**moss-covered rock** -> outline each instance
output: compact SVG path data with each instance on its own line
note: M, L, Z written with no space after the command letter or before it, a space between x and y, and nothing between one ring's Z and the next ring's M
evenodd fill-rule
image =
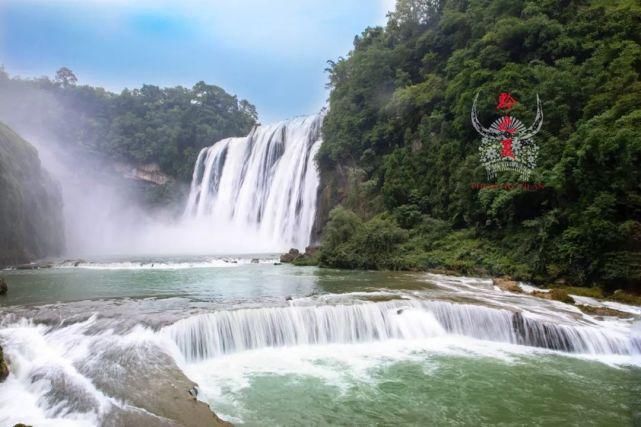
M493 284L502 290L510 292L519 293L523 292L521 288L516 281L511 280L506 278L493 278Z
M0 122L0 266L20 264L49 255L57 255L62 251L64 243L64 231L61 193L59 187L42 167L37 150L5 125Z
M629 313L627 313L607 307L603 306L585 305L577 305L577 307L584 313L595 316L608 316L612 317L629 318L633 316Z
M568 294L566 290L562 289L554 288L556 289L552 289L549 293L551 299L554 300L559 301L570 304L574 304L574 299Z
M8 377L9 373L8 365L4 359L4 356L2 347L0 345L0 382L2 382Z

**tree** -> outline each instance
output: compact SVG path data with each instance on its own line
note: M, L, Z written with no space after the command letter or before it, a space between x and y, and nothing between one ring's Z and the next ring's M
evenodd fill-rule
M75 86L78 80L74 73L70 69L66 67L61 67L56 73L55 78L55 82L64 87Z

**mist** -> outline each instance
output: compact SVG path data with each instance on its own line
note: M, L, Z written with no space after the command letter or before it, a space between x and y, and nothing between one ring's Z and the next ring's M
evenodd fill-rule
M89 257L123 257L153 255L218 255L272 253L281 252L293 247L304 249L309 242L314 221L319 178L314 156L320 145L320 127L325 113L258 127L242 137L208 141L196 163L183 165L191 174L196 170L191 184L161 172L158 165L119 161L97 150L104 147L97 132L90 126L93 120L100 120L102 111L86 111L87 106L75 103L86 87L77 87L75 97L68 97L63 89L55 96L50 92L34 87L34 81L15 79L0 87L0 119L37 148L43 166L61 186L66 243L64 253L65 258L79 259ZM157 167L158 182L140 172L145 167ZM160 201L148 199L157 191L164 191ZM106 93L104 100L111 102L117 95ZM125 142L135 138L136 134L120 136ZM43 85L52 85L51 81L43 78ZM60 137L69 134L69 141Z
M65 223L65 257L78 258L92 256L151 254L185 252L188 246L177 244L181 235L179 223L188 186L183 184L175 185L179 192L174 203L160 207L152 207L144 203L145 192L151 184L127 177L123 171L136 166L115 161L93 151L80 149L54 137L59 129L51 129L55 124L60 126L75 118L63 114L69 111L68 106L62 107L56 98L47 92L26 87L16 91L3 88L0 100L0 119L12 128L27 141L37 148L43 166L60 186L64 205L63 212Z

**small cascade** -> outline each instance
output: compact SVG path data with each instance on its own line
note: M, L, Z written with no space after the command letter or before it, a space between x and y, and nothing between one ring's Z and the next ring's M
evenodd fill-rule
M190 193L185 211L185 221L204 221L213 226L213 233L244 238L256 242L267 242L275 252L292 247L303 248L308 245L315 216L317 191L319 179L314 157L321 143L321 127L323 115L319 114L255 128L247 137L224 139L201 151L195 164Z
M267 347L340 343L358 343L396 339L422 339L445 335L462 336L484 340L539 347L568 352L594 354L641 354L641 341L618 331L606 331L590 325L559 325L528 317L525 313L474 305L416 299L358 303L347 305L297 306L222 311L189 317L165 328L160 332L174 341L187 362L209 359L226 354Z

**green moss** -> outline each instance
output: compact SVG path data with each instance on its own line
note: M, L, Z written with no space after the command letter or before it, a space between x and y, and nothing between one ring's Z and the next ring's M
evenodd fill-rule
M604 294L602 289L598 287L592 286L594 287L565 287L561 288L569 294L594 298L600 299L604 299Z
M613 301L628 304L637 305L641 305L641 295L636 295L619 290L619 291L615 292L607 297L607 299Z

